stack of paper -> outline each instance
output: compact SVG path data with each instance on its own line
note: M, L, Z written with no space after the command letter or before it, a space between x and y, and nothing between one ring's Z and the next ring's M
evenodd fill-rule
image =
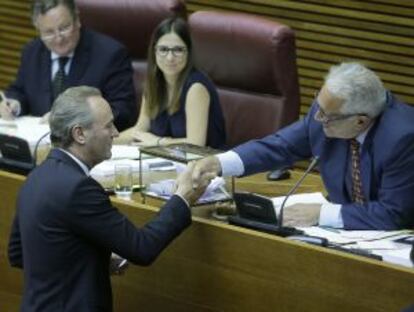
M139 147L138 146L124 145L112 145L112 151L111 149L112 155L111 159L115 160L116 159L139 159L140 155Z
M27 141L32 151L36 144L42 136L49 132L50 130L48 123L41 123L42 117L24 116L11 121L8 121L0 119L0 133L6 134L11 136L15 136L23 139ZM38 145L43 145L50 144L50 139L47 135Z
M317 204L324 204L329 202L325 199L325 198L322 193L318 192L314 192L316 193L303 193L291 195L288 199L285 205L285 207L287 207L296 204L310 204L308 203ZM273 205L275 209L276 215L279 215L279 211L282 204L285 198L285 196L279 196L281 197L276 197L272 198Z
M226 200L230 198L229 193L225 189L225 180L221 177L217 177L212 180L204 193L197 202L200 203L205 203ZM155 196L161 197L165 199L169 199L173 194L175 190L175 180L171 179L167 179L154 183L150 184L148 188L148 194Z

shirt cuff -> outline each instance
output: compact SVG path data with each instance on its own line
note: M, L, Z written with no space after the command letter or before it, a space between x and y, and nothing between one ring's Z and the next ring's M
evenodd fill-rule
M181 198L189 209L190 209L190 207L189 203L184 197L177 193L175 193L173 194Z
M19 101L19 104L15 110L14 112L13 110L13 115L16 117L20 116L21 112L21 105Z
M244 165L240 157L236 152L232 151L227 152L216 155L220 163L223 177L232 176L241 176L244 172Z
M336 204L328 203L326 204L322 204L320 213L319 222L319 226L326 226L336 228L343 228L343 221L342 217L341 212L342 205Z

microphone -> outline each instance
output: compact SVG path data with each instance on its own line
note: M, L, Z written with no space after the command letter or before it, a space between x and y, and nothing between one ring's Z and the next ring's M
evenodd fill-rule
M38 148L40 144L40 143L46 136L50 134L50 131L47 132L40 137L37 141L35 145L33 159L33 164L35 168L37 164L37 154Z
M303 232L293 227L283 227L283 222L284 210L286 203L288 199L297 189L305 178L314 167L315 167L319 160L319 156L315 156L302 176L288 192L285 197L280 207L277 223L278 231L274 234L284 237L303 234Z

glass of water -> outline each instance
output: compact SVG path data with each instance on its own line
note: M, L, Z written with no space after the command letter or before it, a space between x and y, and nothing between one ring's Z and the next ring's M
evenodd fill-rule
M125 199L130 199L132 194L132 187L133 183L132 176L132 169L131 165L127 164L118 164L116 165L115 166L115 192L116 196Z

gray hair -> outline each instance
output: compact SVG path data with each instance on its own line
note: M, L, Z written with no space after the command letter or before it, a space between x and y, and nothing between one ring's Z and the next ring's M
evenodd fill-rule
M69 147L73 142L72 131L73 127L78 126L85 128L90 128L94 122L94 118L90 106L89 98L96 96L102 96L100 91L96 88L85 86L75 87L69 88L56 99L52 107L49 118L49 123L51 131L50 137L53 145L65 148Z
M67 7L72 17L75 22L78 18L78 13L76 5L74 0L34 0L34 2L32 6L32 21L35 26L37 20L40 15L44 15L46 13L50 10L60 5Z
M336 66L332 66L329 72L325 78L325 86L334 98L335 97L344 100L341 110L341 114L363 114L373 118L377 116L385 109L386 101L386 91L379 77L372 71L363 65L355 62L351 62L347 63L342 63Z

